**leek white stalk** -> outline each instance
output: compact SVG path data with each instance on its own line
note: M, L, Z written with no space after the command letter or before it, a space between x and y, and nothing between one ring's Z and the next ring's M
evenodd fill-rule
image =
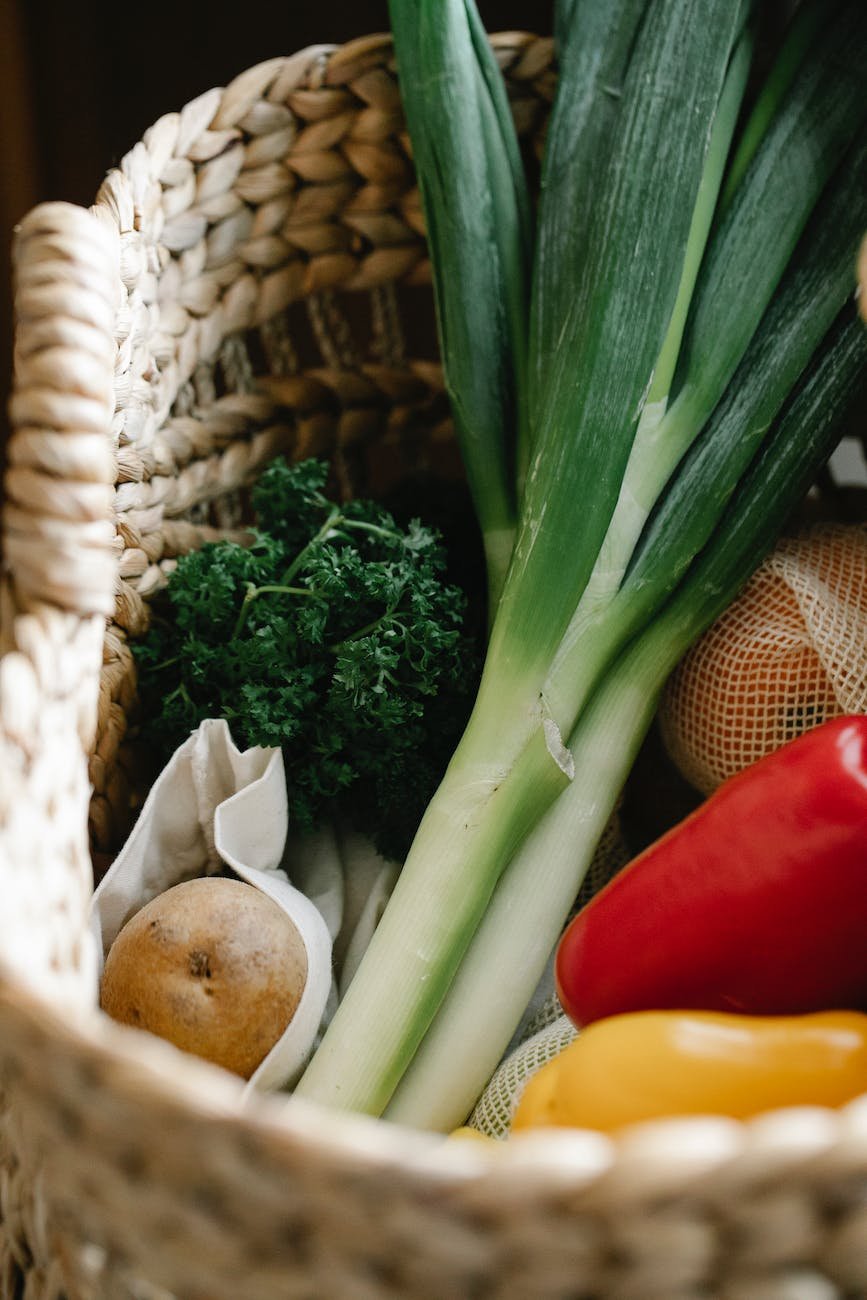
M383 1114L393 1122L447 1132L463 1122L497 1065L544 970L655 711L659 678L654 662L644 671L630 658L607 679L582 718L570 748L575 763L573 780L521 847L504 874L442 1006ZM650 659L648 642L642 642L645 657Z

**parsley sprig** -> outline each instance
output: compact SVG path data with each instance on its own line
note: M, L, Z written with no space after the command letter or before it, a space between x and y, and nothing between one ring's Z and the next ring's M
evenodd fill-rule
M293 466L277 460L262 476L252 496L258 524L250 547L228 542L211 544L181 558L169 581L165 607L156 611L149 635L136 646L144 735L165 758L207 717L226 717L237 744L283 747L292 826L305 832L336 810L374 838L382 853L402 858L466 722L477 685L479 654L464 626L467 601L460 589L445 582L445 556L436 534L415 520L402 529L380 505L360 500L336 506L325 494L326 465L312 460Z

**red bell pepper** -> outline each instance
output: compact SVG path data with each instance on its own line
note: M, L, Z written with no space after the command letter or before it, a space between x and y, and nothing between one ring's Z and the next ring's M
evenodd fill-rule
M576 916L563 935L555 960L558 991L565 1011L578 1026L619 1013L649 1009L700 1009L763 1014L799 1014L822 1009L867 1009L867 716L846 716L819 726L725 782L703 805L633 860Z

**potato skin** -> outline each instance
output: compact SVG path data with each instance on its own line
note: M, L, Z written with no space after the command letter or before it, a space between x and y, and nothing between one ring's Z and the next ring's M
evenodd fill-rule
M261 891L237 879L210 877L187 881L162 893L136 913L120 931L106 958L100 994L100 1007L115 1020L149 1031L244 1078L249 1078L283 1033L298 1005L307 977L307 954L297 927L279 905Z

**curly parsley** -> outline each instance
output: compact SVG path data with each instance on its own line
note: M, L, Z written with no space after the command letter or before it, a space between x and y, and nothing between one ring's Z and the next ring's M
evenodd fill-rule
M144 735L166 757L207 717L225 717L239 746L282 746L292 826L310 830L335 808L372 837L383 854L402 858L468 718L478 679L480 652L465 628L466 597L444 579L445 555L436 535L416 521L401 530L388 512L373 502L355 501L338 507L324 495L326 467L315 460L292 466L278 460L263 474L252 496L259 526L250 547L223 541L182 557L168 584L165 618L157 610L149 636L136 646Z

